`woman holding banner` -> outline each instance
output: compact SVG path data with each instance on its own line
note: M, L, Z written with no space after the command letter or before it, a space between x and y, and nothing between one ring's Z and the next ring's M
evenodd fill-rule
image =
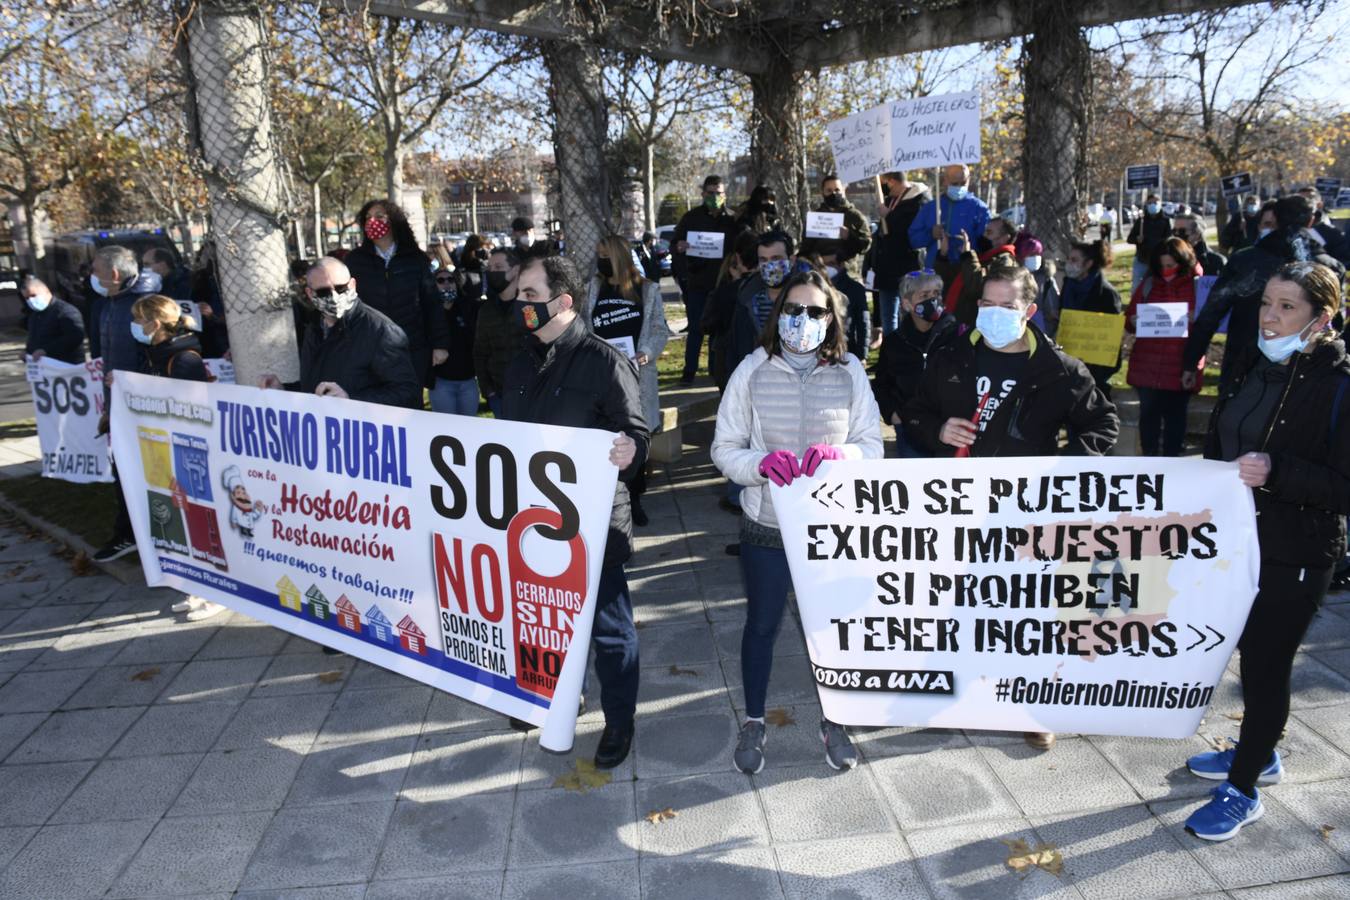
M879 413L862 364L847 351L844 301L823 273L813 270L792 275L776 300L757 349L742 361L731 377L720 404L712 450L713 463L732 481L744 485L739 555L747 599L747 615L741 643L741 662L746 710L734 756L735 768L750 775L764 766L765 707L774 643L783 617L791 576L774 509L770 484L784 486L799 477L812 477L823 460L882 457ZM843 726L822 719L819 727L827 762L833 769L850 769L858 757Z
M1137 389L1139 397L1139 433L1142 456L1181 456L1187 425L1187 410L1191 396L1201 389L1205 360L1202 356L1195 367L1196 377L1187 388L1182 383L1182 364L1189 324L1195 320L1196 307L1195 279L1204 274L1190 246L1179 237L1170 237L1156 246L1146 276L1135 291L1126 317L1126 330L1136 335L1126 381Z
M1112 251L1110 242L1100 240L1089 242L1076 242L1071 245L1065 264L1064 280L1060 293L1060 306L1055 324L1065 311L1071 310L1120 315L1123 309L1119 294L1105 276L1105 271L1112 264ZM1111 396L1109 380L1120 367L1119 353L1113 366L1088 364L1088 369L1098 387L1109 400Z
M1344 344L1329 330L1331 319L1341 309L1341 289L1331 269L1311 261L1285 264L1266 284L1261 300L1257 346L1233 361L1234 378L1214 407L1205 446L1205 457L1237 462L1240 479L1254 491L1260 552L1259 588L1238 645L1244 706L1239 741L1234 748L1195 755L1186 762L1192 774L1223 783L1214 789L1212 799L1188 818L1185 827L1200 839L1225 841L1265 812L1256 785L1280 782L1284 770L1276 746L1289 716L1291 670L1299 644L1324 598L1335 567L1345 550L1345 516L1350 512L1350 367Z

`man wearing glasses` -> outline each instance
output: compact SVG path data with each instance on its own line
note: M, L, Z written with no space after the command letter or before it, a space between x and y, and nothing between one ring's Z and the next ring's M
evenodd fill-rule
M309 270L306 277L305 295L320 313L318 321L307 326L300 351L300 390L318 395L352 399L392 406L405 406L409 396L419 390L404 331L386 316L363 303L357 293L357 283L343 263L331 257L324 257ZM259 388L279 388L284 387L275 373L259 377Z
M701 321L708 296L714 289L723 259L731 250L731 239L737 231L735 220L726 209L726 191L722 176L710 175L703 181L702 205L689 210L680 220L674 232L672 246L672 272L681 289L688 319L684 368L681 383L689 386L697 373L703 340Z

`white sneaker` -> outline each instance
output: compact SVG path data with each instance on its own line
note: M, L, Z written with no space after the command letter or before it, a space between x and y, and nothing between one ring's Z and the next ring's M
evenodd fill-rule
M198 621L210 618L219 614L227 610L226 606L208 601L202 601L201 605L188 612L186 616L186 621Z
M185 595L182 599L171 605L171 611L176 614L180 614L190 612L206 602L201 598L190 595Z

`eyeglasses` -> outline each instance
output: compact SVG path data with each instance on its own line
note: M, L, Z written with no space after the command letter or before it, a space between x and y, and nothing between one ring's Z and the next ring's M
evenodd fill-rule
M351 283L350 281L341 285L336 285L331 287L317 288L310 288L316 298L327 299L331 297L335 294L340 295L345 295L350 287Z
M903 277L935 276L937 273L932 268L924 268L909 272Z
M785 303L782 308L782 313L791 317L797 317L804 314L815 320L823 319L830 314L830 310L826 307L808 306L797 303Z

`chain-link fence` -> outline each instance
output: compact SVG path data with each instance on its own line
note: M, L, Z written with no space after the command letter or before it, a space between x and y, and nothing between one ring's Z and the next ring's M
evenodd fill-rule
M552 42L546 45L544 58L551 77L550 97L554 116L553 140L559 180L564 232L568 254L582 273L589 273L595 265L595 249L600 239L613 230L608 169L604 164L607 120L599 51L591 44Z
M198 4L187 26L185 72L189 79L188 125L200 152L211 201L212 234L216 255L216 272L230 328L233 360L241 383L251 383L260 373L275 373L285 380L298 380L298 359L291 309L282 174L271 125L263 19L256 5L225 0L208 0Z

